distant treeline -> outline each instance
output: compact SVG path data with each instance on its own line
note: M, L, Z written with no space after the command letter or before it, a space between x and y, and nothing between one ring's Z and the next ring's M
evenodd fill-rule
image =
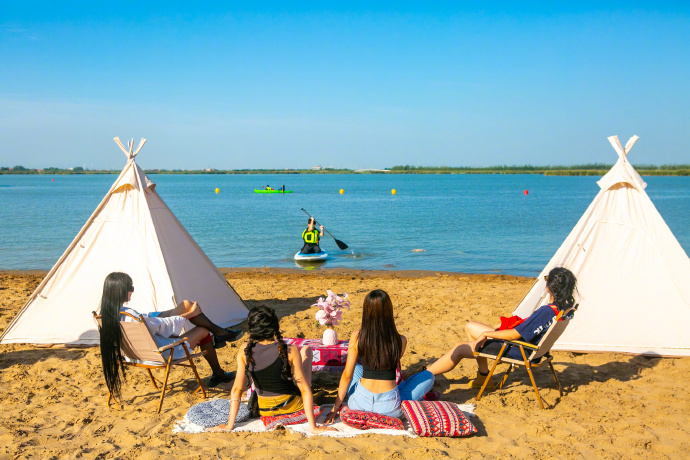
M603 175L612 168L613 164L596 163L588 164L542 166L526 165L501 165L485 167L461 167L441 166L437 167L404 165L392 166L391 173L433 174L531 174L575 176L586 175L598 176ZM671 175L686 176L690 175L690 164L657 165L647 164L632 165L642 175Z
M319 170L303 169L248 169L226 170L211 169L191 170L174 169L170 170L164 169L148 169L144 171L148 174L332 174L353 173L357 172L349 169L323 168ZM88 169L82 167L78 167L65 169L52 167L41 169L32 169L21 166L16 166L12 167L0 167L0 174L18 174L22 175L39 174L63 174L67 175L72 174L119 174L122 170L110 170Z
M360 170L325 168L316 170L310 169L251 169L219 170L215 169L187 170L175 169L171 170L157 169L146 170L146 174L530 174L580 176L602 176L614 165L601 163L590 164L547 166L522 165L518 166L501 165L485 167L418 166L406 165L400 165L384 170ZM108 170L86 169L82 167L67 169L52 167L41 169L31 169L20 166L11 167L0 167L0 174L119 174L120 170ZM640 175L690 176L690 164L657 165L647 164L633 165Z

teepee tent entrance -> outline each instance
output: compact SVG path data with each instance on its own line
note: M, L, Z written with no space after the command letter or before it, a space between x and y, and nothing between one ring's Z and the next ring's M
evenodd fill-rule
M645 192L646 184L628 161L627 156L638 137L633 135L624 148L616 136L610 136L609 140L619 156L617 163L598 183L600 191L565 241L539 276L535 284L513 313L526 318L537 308L547 302L544 277L553 267L564 266L577 276L580 306L574 320L553 348L559 350L594 352L606 351L650 355L673 356L690 356L690 260Z
M86 345L99 343L99 336L91 312L98 309L105 277L115 271L125 272L132 277L135 290L130 305L139 312L169 310L184 299L197 301L211 320L222 327L238 324L246 318L248 310L242 300L165 204L155 190L155 185L135 162L135 158L147 140L143 138L135 151L131 141L126 149L116 137L116 141L129 160L114 184L68 248L31 296L29 300L0 338L0 343L79 344Z

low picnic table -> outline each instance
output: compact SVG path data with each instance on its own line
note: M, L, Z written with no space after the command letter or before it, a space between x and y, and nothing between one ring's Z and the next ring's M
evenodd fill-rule
M341 372L344 370L347 359L347 355L349 340L340 340L336 345L324 345L321 339L291 338L284 338L285 344L297 346L300 349L308 345L313 351L312 371Z
M312 371L343 372L346 364L349 341L345 340L338 341L338 344L329 346L324 345L321 339L291 338L284 338L285 344L297 346L300 349L306 346L310 346L313 352ZM396 371L396 383L398 384L403 381L400 364L399 362Z

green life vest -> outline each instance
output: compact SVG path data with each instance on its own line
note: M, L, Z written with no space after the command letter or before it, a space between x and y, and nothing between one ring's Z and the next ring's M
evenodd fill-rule
M318 244L319 231L315 229L311 231L308 231L308 229L305 229L302 234L302 238L306 243L317 244Z

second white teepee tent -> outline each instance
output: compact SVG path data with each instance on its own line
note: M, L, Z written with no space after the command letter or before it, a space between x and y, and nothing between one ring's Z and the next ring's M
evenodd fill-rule
M218 325L227 326L238 324L246 318L248 310L243 301L192 238L155 191L155 185L135 162L135 158L146 141L142 139L137 149L133 152L133 142L127 150L116 137L115 140L128 158L126 165L109 191L68 248L31 296L26 304L2 335L0 343L75 344L99 344L99 336L91 312L98 309L105 277L115 271L125 272L132 277L135 288L131 304L138 311L163 311L174 307L177 302L186 299L198 301L206 315Z
M544 277L553 267L564 266L577 276L580 307L574 318L553 349L576 351L607 351L651 355L674 356L690 356L690 260L645 192L646 184L628 161L627 155L638 137L634 135L623 148L616 136L610 136L609 140L619 156L617 163L598 183L601 190L562 245L541 273L535 284L513 313L524 318L547 301Z

